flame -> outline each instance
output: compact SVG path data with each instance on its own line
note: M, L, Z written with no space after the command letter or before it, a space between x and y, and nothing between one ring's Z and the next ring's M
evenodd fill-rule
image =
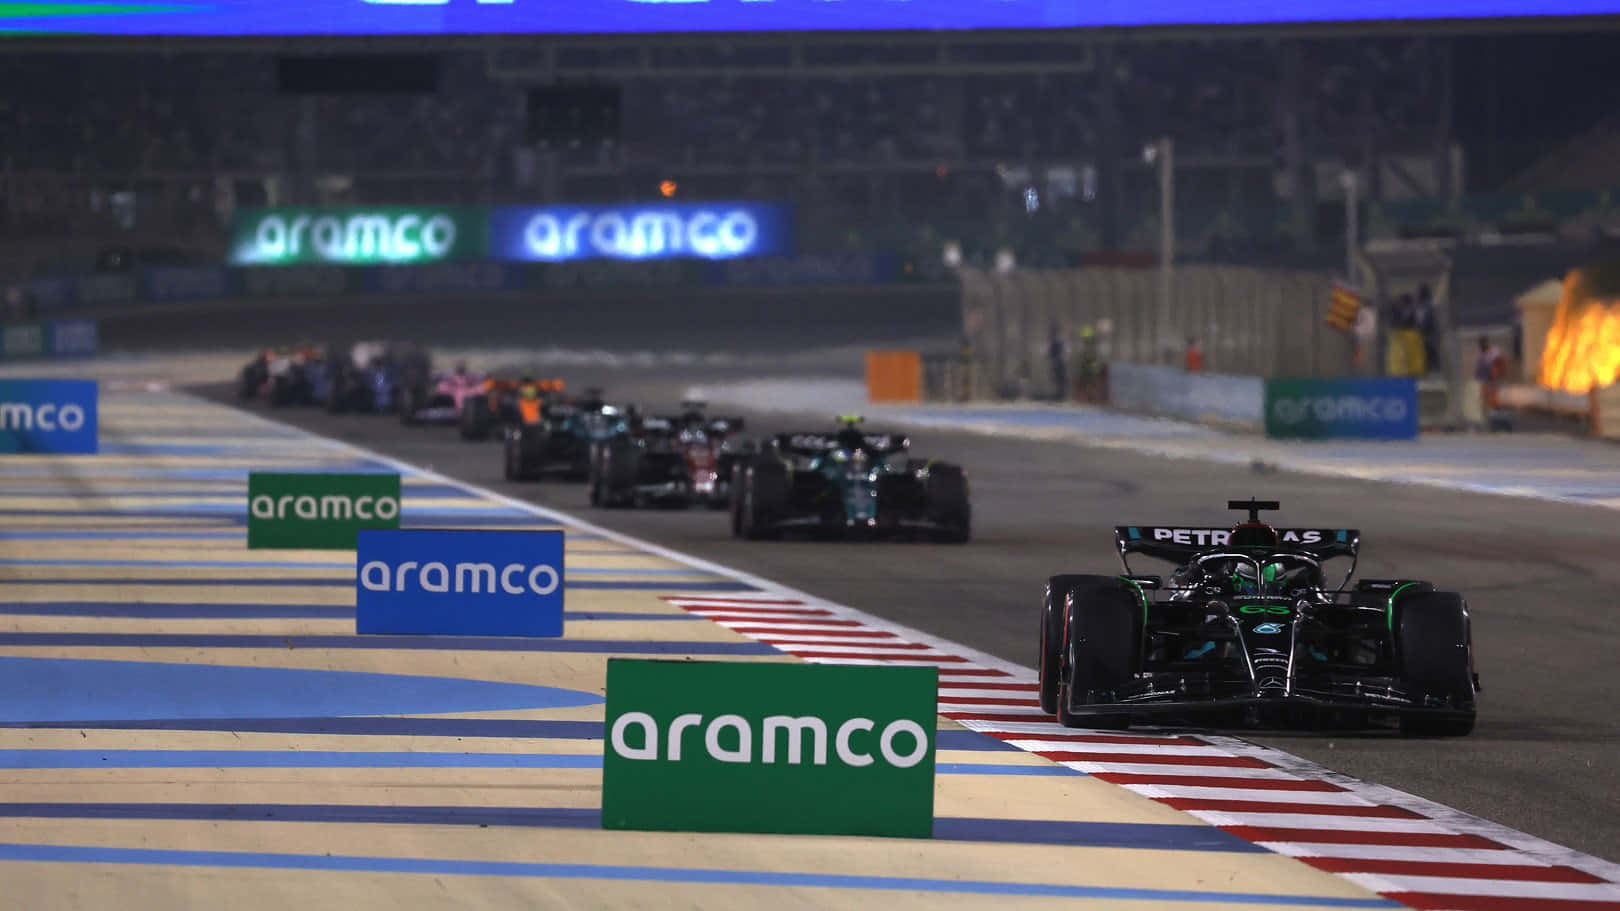
M1587 276L1578 269L1570 272L1566 278L1553 324L1548 332L1538 379L1539 385L1576 394L1588 393L1592 388L1611 385L1620 379L1620 300L1595 298L1587 294Z

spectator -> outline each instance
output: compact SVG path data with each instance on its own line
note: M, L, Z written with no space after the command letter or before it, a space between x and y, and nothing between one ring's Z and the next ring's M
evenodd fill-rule
M1390 319L1390 329L1411 329L1416 327L1416 306L1412 293L1403 293L1397 297L1392 307Z
M1507 371L1507 361L1503 353L1488 336L1481 335L1478 340L1479 352L1476 362L1475 377L1481 384L1483 411L1487 423L1491 423L1493 414L1499 409L1500 384Z
M1054 321L1051 325L1048 353L1055 391L1054 398L1059 401L1067 400L1069 396L1067 381L1067 370L1068 348L1058 323Z
M1430 286L1422 283L1418 289L1413 312L1413 325L1421 334L1425 368L1425 373L1434 373L1440 369L1438 350L1438 324Z
M1098 342L1095 328L1088 324L1081 328L1080 379L1084 399L1089 402L1098 402L1102 400L1101 382L1103 378L1103 367L1098 348Z
M1188 337L1185 352L1185 369L1189 372L1201 372L1204 368L1204 356L1198 338Z

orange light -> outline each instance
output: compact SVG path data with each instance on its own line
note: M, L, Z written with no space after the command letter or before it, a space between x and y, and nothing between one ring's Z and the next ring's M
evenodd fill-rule
M1539 385L1576 394L1588 393L1592 388L1611 385L1620 379L1620 300L1595 299L1586 296L1584 277L1580 270L1574 270L1566 278L1553 324L1548 332L1540 367Z
M660 182L659 187L660 194L665 198L671 198L675 196L678 190L678 182L667 179Z
M935 174L937 179L942 180L946 179L949 174L949 170L946 165L940 164L936 166Z

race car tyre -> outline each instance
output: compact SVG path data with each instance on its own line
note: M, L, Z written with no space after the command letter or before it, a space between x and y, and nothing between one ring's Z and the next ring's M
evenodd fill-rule
M1470 621L1465 600L1456 593L1424 591L1398 598L1394 604L1396 644L1403 682L1411 695L1444 710L1404 713L1400 720L1401 734L1408 736L1463 736L1473 732L1476 710Z
M515 435L507 437L504 443L504 474L507 481L529 481L538 479L538 474L530 470L526 464L523 455L523 442L521 437Z
M458 419L458 427L461 438L467 441L477 441L487 439L490 434L491 416L487 398L481 395L467 399L464 403Z
M750 540L759 540L775 537L777 533L774 523L787 504L789 487L785 468L778 462L761 458L749 464L743 471L734 526L737 536Z
M238 389L238 398L242 400L249 400L254 398L263 382L262 371L258 370L252 366L242 368Z
M1039 699L1042 710L1048 714L1056 714L1061 672L1065 606L1071 593L1085 593L1118 586L1118 580L1104 576L1071 574L1051 576L1045 588L1041 615L1040 646L1037 665L1039 674ZM1089 598L1090 594L1082 594L1082 599Z
M278 377L272 381L270 393L270 404L274 407L284 407L291 404L293 399L293 393L292 384L286 378Z
M419 396L415 389L407 388L401 391L399 402L399 413L401 424L408 427L416 426L421 423L417 418L418 402Z
M1123 730L1130 726L1129 712L1087 713L1074 711L1080 706L1096 704L1132 678L1136 670L1141 609L1139 600L1121 584L1109 588L1097 587L1069 593L1065 600L1064 664L1056 708L1059 722L1064 726Z
M962 469L957 465L937 464L928 468L925 489L929 509L935 523L941 530L939 534L940 540L951 543L967 543L971 537L971 510L967 480Z

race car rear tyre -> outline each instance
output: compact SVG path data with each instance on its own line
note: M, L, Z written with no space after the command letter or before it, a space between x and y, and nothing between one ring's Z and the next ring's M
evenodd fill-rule
M1039 639L1040 645L1037 666L1039 670L1039 699L1042 710L1048 714L1056 714L1061 680L1065 604L1071 592L1088 592L1118 585L1118 581L1112 577L1070 574L1051 576L1044 591Z
M738 502L738 514L735 526L738 536L751 540L760 540L775 536L776 530L773 523L786 506L789 488L785 469L780 463L762 459L749 464L743 473L741 495Z
M1066 598L1065 614L1064 661L1057 707L1058 721L1066 727L1124 729L1130 726L1129 712L1088 713L1075 711L1078 707L1111 702L1112 694L1135 674L1138 665L1141 609L1140 600L1120 584L1110 588L1099 587L1070 592Z
M509 437L504 444L504 473L507 481L527 481L534 480L539 476L534 472L529 470L523 457L523 442L521 438Z
M401 392L399 403L399 414L402 426L410 427L416 426L421 422L417 420L418 394L414 389L407 388Z
M940 540L952 543L967 543L971 537L971 512L967 480L962 469L957 465L937 464L928 468L925 486L926 495L930 513L940 531L939 536Z
M1465 600L1456 593L1424 591L1398 598L1394 604L1396 647L1401 669L1401 678L1410 695L1440 711L1403 713L1400 720L1401 733L1408 736L1465 736L1473 731L1476 709L1470 621Z
M468 441L486 440L490 434L490 409L486 396L479 395L468 399L464 402L458 420L458 429L462 439Z

